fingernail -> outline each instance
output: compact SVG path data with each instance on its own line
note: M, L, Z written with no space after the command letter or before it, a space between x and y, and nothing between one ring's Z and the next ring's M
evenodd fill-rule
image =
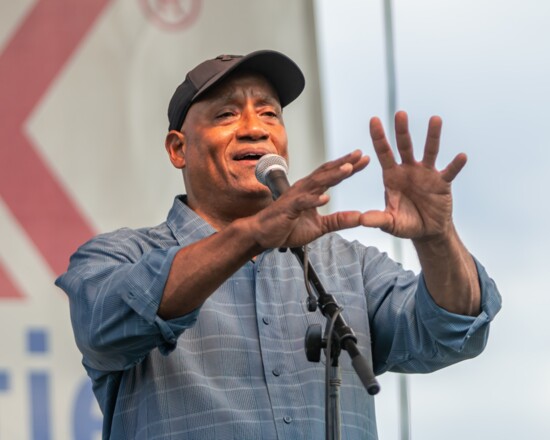
M349 171L353 170L353 165L350 163L346 163L342 165L341 164L340 169L342 171Z

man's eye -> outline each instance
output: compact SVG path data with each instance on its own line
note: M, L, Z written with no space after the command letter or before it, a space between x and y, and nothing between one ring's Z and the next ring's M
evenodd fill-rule
M234 116L234 113L229 111L225 111L217 115L216 118L221 119L222 119Z

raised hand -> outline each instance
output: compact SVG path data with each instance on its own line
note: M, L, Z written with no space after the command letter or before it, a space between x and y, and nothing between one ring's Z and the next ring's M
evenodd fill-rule
M370 227L378 227L394 236L416 240L422 240L444 236L452 231L452 206L451 183L466 163L466 155L462 153L457 155L444 170L439 171L434 167L439 150L442 121L437 115L430 119L422 161L417 161L414 156L413 147L408 127L408 118L406 112L397 112L395 116L396 143L402 163L397 163L384 131L381 121L377 118L371 118L370 130L374 148L382 168L385 190L386 208L382 211L368 211L361 216L361 224Z
M344 211L326 215L320 215L316 210L330 201L326 191L367 166L369 158L357 150L338 159L326 163L304 178L298 181L287 190L278 200L245 221L254 221L252 225L257 242L262 248L293 247L304 245L329 232L359 226L361 215L360 211Z

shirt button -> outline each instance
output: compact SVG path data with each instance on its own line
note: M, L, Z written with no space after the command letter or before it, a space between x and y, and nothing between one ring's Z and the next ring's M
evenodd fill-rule
M286 424L290 424L292 422L292 418L289 416L284 416L284 418L283 419Z
M280 376L280 371L278 369L274 369L273 371L272 369L272 374L276 377Z
M263 317L262 320L265 325L269 325L270 323L270 319L267 317Z

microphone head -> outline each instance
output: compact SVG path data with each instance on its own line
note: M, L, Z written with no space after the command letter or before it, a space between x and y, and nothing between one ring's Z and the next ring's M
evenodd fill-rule
M263 184L267 186L267 175L271 172L275 170L280 170L287 174L288 172L288 166L285 159L281 156L276 154L266 154L259 159L256 166L255 170L255 174L258 181Z

